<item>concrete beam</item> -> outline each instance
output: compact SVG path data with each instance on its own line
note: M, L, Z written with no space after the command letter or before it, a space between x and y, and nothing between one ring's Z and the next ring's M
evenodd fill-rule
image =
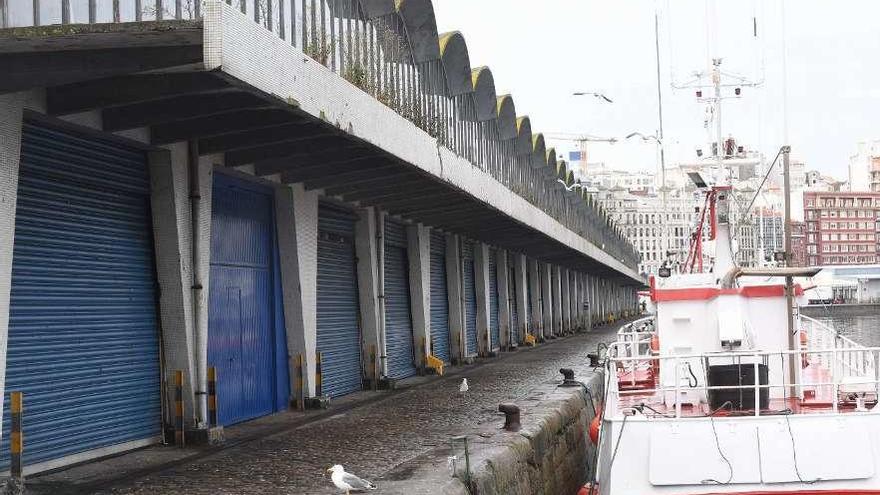
M425 187L425 178L417 176L412 176L396 180L392 183L388 183L365 190L352 191L340 194L348 201L355 201L379 205L385 200L392 201L400 199L408 198L421 193L429 193L433 191L443 191L442 187Z
M211 137L199 140L200 153L216 153L233 151L263 145L292 141L300 141L310 139L337 135L336 131L308 122L299 121L294 123L233 133L217 137Z
M413 348L416 355L415 361L422 370L426 370L427 357L430 352L431 333L430 320L430 230L420 224L407 226L407 231L410 297L413 332Z
M350 174L346 177L341 178L334 176L338 184L328 185L324 185L325 193L330 196L343 196L347 194L355 193L383 188L405 182L411 179L419 178L419 175L396 166L389 166L386 173L381 173L384 169L374 170L358 170Z
M339 161L324 161L318 164L310 163L303 164L297 163L291 168L281 174L281 181L287 183L304 182L307 189L320 189L333 184L335 182L327 182L344 175L357 172L387 170L391 168L388 162L374 156L365 156ZM255 169L259 168L265 164L259 163L255 165Z
M427 202L441 202L454 200L460 198L460 192L448 191L436 191L423 194L416 198L410 197L397 200L385 200L380 203L383 209L391 213L396 213L396 209L410 207L416 205L423 205Z
M337 136L327 137L270 144L231 151L227 153L227 166L237 166L272 159L284 159L290 157L310 156L319 159L324 155L340 156L345 152L352 158L362 154L373 154L361 145Z
M298 117L292 111L279 109L266 110L254 109L246 109L218 116L201 117L152 126L151 131L152 142L159 145L188 140L205 138L263 128L268 128L303 121L302 117Z
M105 131L113 132L175 121L207 116L217 116L227 113L248 109L266 109L271 108L267 102L247 92L223 92L178 96L157 100L112 107L104 109L102 113Z
M315 393L317 334L317 249L318 227L318 192L304 190L301 185L278 185L275 190L275 208L283 303L290 375L290 396L296 400L296 357L302 355L304 372L303 389L307 397L313 397Z
M400 168L395 165L391 165L384 162L377 161L375 162L356 162L357 167L353 166L349 168L345 165L341 165L333 166L330 175L325 175L321 177L308 180L304 182L306 188L311 189L325 189L326 195L338 195L331 192L327 192L329 188L335 187L339 183L358 185L373 179L389 180L401 173Z
M0 43L0 65L4 71L4 77L0 79L0 94L31 89L49 87L120 75L194 64L203 60L202 46L174 46L72 51L62 50L39 52L32 51L11 53L2 51L2 43Z
M298 155L288 156L269 159L254 163L254 169L256 174L261 176L282 174L282 181L290 183L297 182L302 182L302 180L289 180L284 177L289 172L293 172L307 168L324 167L324 172L320 177L326 176L333 173L340 165L371 163L381 156L371 153L365 153L361 150L357 151L351 150L341 150L317 154L308 152Z
M167 98L182 95L230 91L234 88L224 80L209 72L174 72L170 73L126 75L48 88L46 92L47 109L49 114L57 116L78 113L91 110ZM205 154L210 154L220 150L205 150L200 142L200 151Z

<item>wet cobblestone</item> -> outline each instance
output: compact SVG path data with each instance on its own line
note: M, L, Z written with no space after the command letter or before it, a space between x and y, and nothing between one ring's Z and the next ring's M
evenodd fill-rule
M448 446L451 437L469 431L486 422L503 423L503 416L497 412L497 404L525 399L536 386L559 379L559 368L586 362L588 352L594 352L598 343L611 339L611 329L552 341L535 349L523 350L465 368L452 368L449 376L434 379L423 385L387 393L388 397L294 429L230 447L194 461L184 460L180 465L135 479L119 480L96 491L71 487L70 492L115 495L142 494L156 495L199 494L271 495L278 494L330 494L338 492L323 474L331 464L342 464L349 471L368 479L378 479L401 464L437 447ZM470 391L461 394L458 389L462 377L468 377ZM63 487L54 485L52 493L66 493ZM34 482L35 493L40 493L38 477Z

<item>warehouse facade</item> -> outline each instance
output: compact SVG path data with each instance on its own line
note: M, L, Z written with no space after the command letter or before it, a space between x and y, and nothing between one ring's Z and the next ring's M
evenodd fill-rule
M220 427L285 410L317 396L336 398L428 372L432 360L456 364L591 327L637 310L638 254L591 198L570 188L572 175L514 107L512 97L496 95L490 70L470 67L462 35L436 33L431 1L320 1L320 13L296 10L300 2L276 1L270 10L209 0L193 11L167 1L149 16L118 2L81 12L67 2L42 1L0 14L0 63L10 71L0 84L0 323L1 391L24 391L27 429L26 470L40 471L153 443L171 421L169 377L181 370L186 427L201 432L210 426L206 396L208 368L216 369ZM1 468L7 466L8 404L4 404Z

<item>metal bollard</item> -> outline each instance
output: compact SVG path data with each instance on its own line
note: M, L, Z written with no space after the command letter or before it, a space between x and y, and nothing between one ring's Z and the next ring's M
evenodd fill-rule
M23 467L22 463L23 445L23 432L22 425L23 403L23 393L15 391L10 393L11 411L10 459L10 477L19 480L23 480Z
M566 387L570 387L579 386L579 383L575 380L574 375L574 370L567 368L562 368L558 371L563 375L563 383L559 386Z
M209 427L214 426L218 426L217 395L217 371L215 367L209 367L207 371L208 373L208 395Z
M316 353L316 373L315 384L316 382L315 393L316 397L320 397L323 395L322 386L322 354L319 350Z
M180 369L174 372L174 385L175 389L174 393L175 409L175 444L180 447L185 447L184 416L183 393L183 373Z
M501 404L499 407L499 411L505 414L505 422L503 429L507 431L516 432L520 430L521 426L520 410L518 406L511 404Z

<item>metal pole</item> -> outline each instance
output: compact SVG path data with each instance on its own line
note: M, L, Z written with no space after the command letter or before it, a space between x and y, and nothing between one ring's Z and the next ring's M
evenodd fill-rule
M659 16L655 9L655 45L657 84L658 104L658 114L659 126L657 135L660 154L661 192L662 211L661 216L661 230L662 236L661 240L662 258L662 262L665 262L668 255L669 247L668 243L669 241L667 199L665 156L664 142L662 93L661 78L659 36Z
M786 268L791 266L792 255L791 248L791 195L790 172L790 146L786 145L783 148L783 170L784 192L784 247ZM795 327L794 316L794 296L793 277L786 275L785 282L787 320L789 349L796 349ZM791 391L793 397L796 391L795 384L797 375L796 360L789 357L789 382L792 386Z

